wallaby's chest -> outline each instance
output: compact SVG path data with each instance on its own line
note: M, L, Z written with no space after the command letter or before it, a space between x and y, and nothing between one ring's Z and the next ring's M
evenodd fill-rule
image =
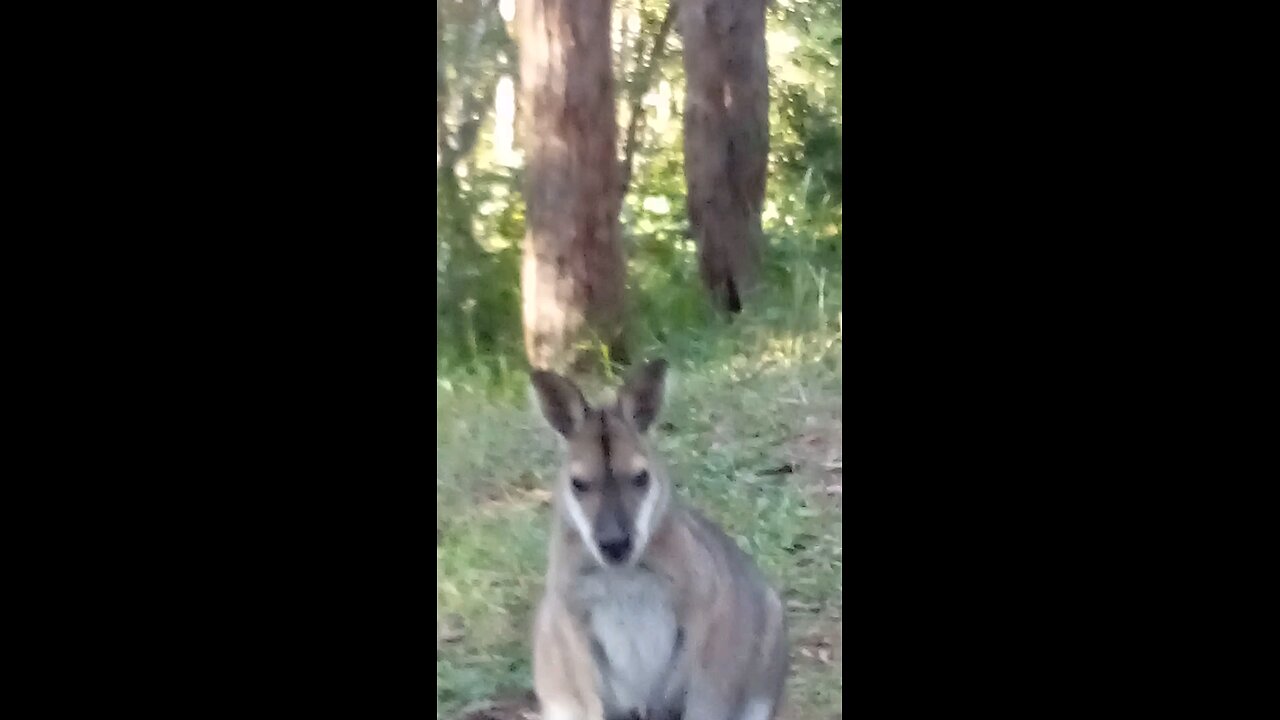
M669 586L659 576L642 569L604 569L585 575L580 579L578 597L590 638L601 694L607 710L624 712L665 707L682 689L682 678L678 677L677 660L682 645L682 635Z

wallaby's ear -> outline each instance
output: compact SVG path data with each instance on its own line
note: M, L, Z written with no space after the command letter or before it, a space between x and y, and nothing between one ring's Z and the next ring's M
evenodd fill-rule
M658 359L644 364L631 376L619 393L622 410L631 418L638 430L646 432L660 412L664 397L667 366L666 360Z
M553 428L567 438L582 422L589 408L580 390L572 381L555 373L543 370L534 370L530 376L544 417Z

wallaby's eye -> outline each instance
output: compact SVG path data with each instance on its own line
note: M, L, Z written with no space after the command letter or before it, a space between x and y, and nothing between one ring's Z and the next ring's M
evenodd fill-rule
M646 470L641 470L633 479L633 484L638 488L644 488L648 483L649 479L649 475Z
M572 478L571 482L574 490L580 493L587 491L589 485L584 481L578 478Z

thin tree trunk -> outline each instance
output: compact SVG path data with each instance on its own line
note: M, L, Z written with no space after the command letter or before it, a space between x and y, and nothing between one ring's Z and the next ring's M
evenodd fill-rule
M644 115L643 100L645 93L649 90L654 75L665 53L667 36L673 23L677 0L671 0L654 39L654 43L647 64L638 70L636 78L630 90L630 114L625 136L620 185L624 196L631 179L634 153L638 142L637 137L639 131L643 126ZM638 50L637 55L642 57L643 53Z
M521 277L525 347L533 367L563 369L584 364L580 343L605 344L617 360L622 352L625 271L619 236L618 213L620 203L610 31L611 0L526 0L517 5L522 97L521 112L526 113L524 138L526 153L526 230Z
M680 0L678 25L683 38L686 83L684 151L688 204L692 232L697 243L701 277L718 308L736 313L758 286L763 239L760 218L765 188L768 147L768 74L765 41L765 0Z

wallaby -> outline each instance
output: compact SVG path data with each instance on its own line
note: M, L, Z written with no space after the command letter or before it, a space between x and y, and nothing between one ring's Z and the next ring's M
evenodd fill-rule
M664 466L646 440L663 400L667 364L659 359L643 366L620 388L615 402L593 409L573 381L548 371L533 371L531 381L543 415L562 438L565 460L554 488L554 514L545 589L534 627L534 683L545 720L771 720L777 713L789 664L785 615L779 596L767 583L749 556L709 520L678 502Z

